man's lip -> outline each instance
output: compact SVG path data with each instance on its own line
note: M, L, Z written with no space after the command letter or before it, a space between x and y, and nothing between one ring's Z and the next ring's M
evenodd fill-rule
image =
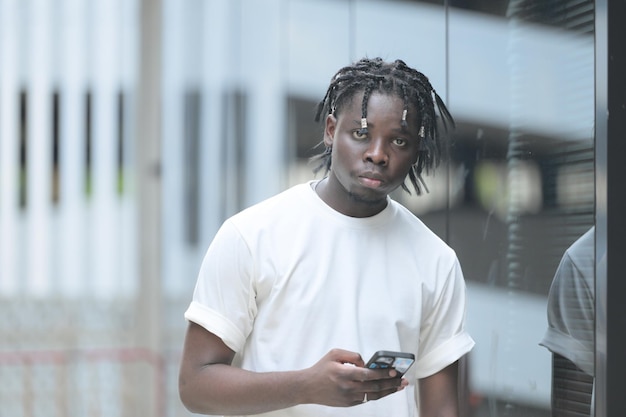
M383 176L377 173L372 172L368 172L366 173L360 174L359 177L361 178L378 181L383 181Z
M359 176L359 177L362 183L367 186L372 187L380 187L384 181L383 180L381 176L376 174L363 174Z

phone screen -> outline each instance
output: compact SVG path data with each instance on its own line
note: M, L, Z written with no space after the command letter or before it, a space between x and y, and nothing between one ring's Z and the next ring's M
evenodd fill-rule
M392 368L402 375L410 368L414 361L414 355L410 353L387 351L378 351L371 358L366 365L367 368L372 369L385 369Z

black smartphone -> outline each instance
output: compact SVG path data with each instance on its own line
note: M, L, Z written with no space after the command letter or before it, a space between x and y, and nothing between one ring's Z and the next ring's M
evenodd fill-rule
M375 353L367 363L366 367L370 369L384 369L393 368L398 372L400 376L404 374L408 370L415 360L414 354L404 352L386 351L382 350Z

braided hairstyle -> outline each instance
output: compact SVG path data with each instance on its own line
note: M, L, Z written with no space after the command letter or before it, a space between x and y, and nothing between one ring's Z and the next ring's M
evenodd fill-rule
M418 195L422 194L422 187L428 191L422 176L423 170L427 173L439 165L441 158L441 146L438 128L437 111L447 132L449 124L454 128L454 121L442 100L435 91L424 74L408 66L401 60L386 62L379 58L363 58L352 65L342 68L334 75L323 99L318 105L315 120L324 122L325 116L331 114L336 117L343 107L350 102L357 93L363 92L361 128L359 134L367 134L367 108L368 100L373 91L394 94L402 98L404 105L401 121L403 129L407 127L406 115L410 105L417 110L418 116L416 121L420 139L420 145L417 160L408 173L409 178ZM324 151L311 159L319 163L314 169L315 174L323 169L327 175L331 167L331 156L332 148L326 147ZM404 182L401 188L410 193Z

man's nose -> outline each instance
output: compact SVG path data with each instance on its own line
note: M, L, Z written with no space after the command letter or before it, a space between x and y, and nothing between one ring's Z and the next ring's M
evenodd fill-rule
M383 140L377 140L375 139L370 141L370 143L364 155L364 159L377 165L386 165L388 162L388 155L387 148Z

